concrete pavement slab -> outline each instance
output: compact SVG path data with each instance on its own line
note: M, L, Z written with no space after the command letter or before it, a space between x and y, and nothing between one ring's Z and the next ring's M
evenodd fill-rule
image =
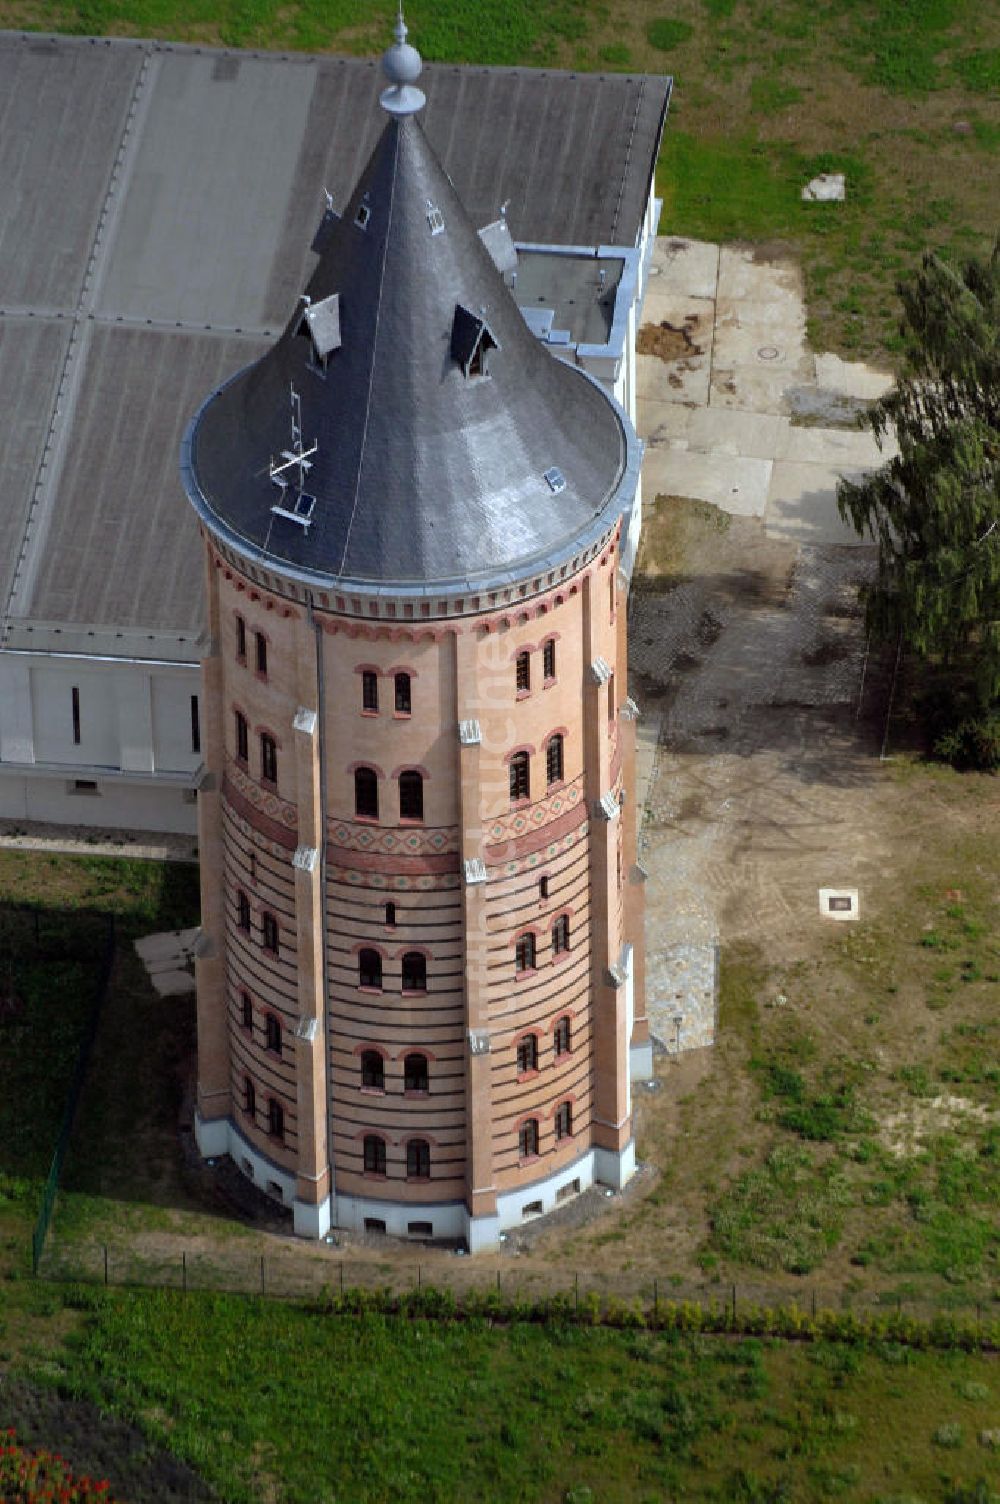
M157 973L151 976L151 982L159 997L180 996L195 990L195 980L193 975L186 971L176 970Z
M712 298L715 294L719 264L719 245L668 237L657 237L651 259L647 297L654 290L668 290L690 296Z
M772 454L777 459L835 466L840 465L845 469L876 469L895 452L895 445L881 453L872 435L867 431L839 428L831 429L790 424Z
M762 516L766 507L772 461L715 453L697 453L672 449L655 449L647 452L644 471L644 482L650 494L670 494L704 501L732 514L747 516Z
M836 504L836 484L841 475L856 478L865 472L846 470L836 465L777 460L773 463L764 519L765 533L770 536L810 545L861 546L872 540L860 537L851 526L841 521Z
M713 366L710 399L712 405L776 414L788 414L790 404L786 398L786 392L808 380L812 370L812 356L806 356L791 367L780 365L776 367L762 363L758 366L722 367L717 360Z
M723 246L720 252L717 294L718 299L752 299L781 298L793 293L804 307L804 285L800 268L793 259L778 261L758 261L753 249L741 247Z
M771 460L784 446L788 419L778 414L754 412L715 406L691 410L684 433L677 436L685 438L689 449L697 451L709 451L764 460Z
M637 401L637 433L651 446L682 445L686 443L689 426L696 413L704 410L694 408L678 401L665 401L639 397Z
M846 362L832 352L816 356L816 371L817 383L820 387L848 396L871 400L881 397L892 387L895 378L891 372L879 369L860 362Z
M711 370L711 361L703 356L680 360L665 361L656 356L638 354L636 358L636 389L637 401L670 401L700 405L708 404Z

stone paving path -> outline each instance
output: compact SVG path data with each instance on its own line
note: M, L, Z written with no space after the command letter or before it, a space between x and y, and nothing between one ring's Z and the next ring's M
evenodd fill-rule
M743 938L766 942L768 933L815 917L817 887L858 883L857 819L862 816L867 778L852 719L865 647L856 588L873 570L874 554L840 521L835 496L838 476L861 473L883 461L872 439L852 426L859 407L888 387L889 376L807 350L801 276L794 262L758 260L753 251L663 239L657 242L640 340L638 361L639 429L648 444L642 478L647 507L657 495L709 502L734 519L728 530L706 539L702 556L662 588L641 579L630 603L630 667L658 744L646 791L642 859L647 869L647 1002L653 1035L670 1052L712 1042L715 1030L717 953L721 941Z

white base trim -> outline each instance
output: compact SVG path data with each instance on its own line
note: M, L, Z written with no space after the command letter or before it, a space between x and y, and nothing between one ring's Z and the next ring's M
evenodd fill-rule
M331 1227L331 1199L329 1195L317 1204L304 1201L296 1197L293 1206L293 1223L295 1235L316 1240L325 1237Z
M654 1079L653 1052L652 1042L648 1040L645 1044L630 1046L630 1080L635 1081L648 1081Z
M363 1234L367 1218L383 1225L387 1236L442 1241L465 1241L471 1253L496 1248L501 1233L555 1210L563 1198L582 1191L599 1182L619 1190L635 1172L635 1146L632 1140L619 1152L594 1147L555 1173L498 1196L496 1215L471 1217L464 1202L403 1203L361 1196L335 1195L316 1205L297 1198L295 1176L266 1157L250 1143L230 1120L205 1120L195 1114L195 1138L203 1157L219 1157L227 1152L244 1174L269 1195L279 1190L284 1204L293 1207L294 1231L302 1237L321 1239L333 1226Z

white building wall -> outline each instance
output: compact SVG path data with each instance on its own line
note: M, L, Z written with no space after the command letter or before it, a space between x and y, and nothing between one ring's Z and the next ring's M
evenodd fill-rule
M87 658L83 655L0 652L0 818L195 834L197 823L193 793L202 758L192 745L191 697L200 690L197 665ZM79 742L74 740L73 688L79 691Z

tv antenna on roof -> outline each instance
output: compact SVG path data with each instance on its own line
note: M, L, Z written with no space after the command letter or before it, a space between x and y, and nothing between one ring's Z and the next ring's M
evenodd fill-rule
M308 473L313 463L312 458L318 451L318 442L314 441L308 449L303 449L300 395L290 383L291 444L285 449L279 462L271 460L269 464L269 478L280 492L280 500L271 506L272 513L297 523L308 533L317 497L305 489Z

